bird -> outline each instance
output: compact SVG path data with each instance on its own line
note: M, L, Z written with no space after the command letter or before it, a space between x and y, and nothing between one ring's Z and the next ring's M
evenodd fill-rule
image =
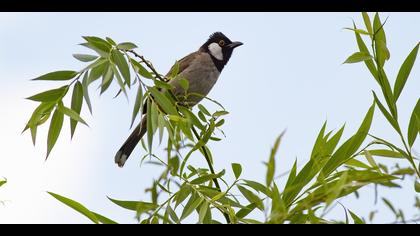
M179 68L176 76L167 83L173 87L172 92L176 97L186 93L180 83L180 79L187 79L189 85L186 92L189 94L195 94L197 95L188 96L186 101L182 101L189 106L187 107L192 107L200 102L211 90L217 81L223 69L231 57L233 50L244 43L237 41L233 42L221 32L213 32L204 44L200 46L198 50L189 54L178 61ZM132 152L147 131L147 125L146 114L144 114L142 119L115 155L115 163L122 168ZM172 72L170 70L165 77L166 77Z

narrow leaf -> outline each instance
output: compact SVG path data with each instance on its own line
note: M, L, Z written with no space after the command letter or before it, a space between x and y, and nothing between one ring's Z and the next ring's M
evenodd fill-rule
M52 117L48 133L47 144L47 153L46 157L47 159L58 138L63 124L64 114L58 110L56 109Z
M73 89L73 91L71 103L71 110L75 111L79 116L82 108L83 100L83 85L78 81L77 81ZM71 134L71 138L73 137L77 124L77 120L71 119L70 122Z
M97 56L85 54L73 54L73 57L80 61L85 62L89 62L94 60L98 58Z
M145 212L156 209L158 206L155 204L149 202L139 201L132 201L118 200L107 197L108 199L117 205L123 208L130 210L135 211L139 213Z
M126 83L130 88L131 83L129 66L124 56L120 51L114 50L111 53L111 57L114 62L117 66L123 77Z
M236 179L238 179L240 176L242 172L242 168L240 164L238 163L232 163L231 165Z
M138 47L133 43L129 42L124 42L117 45L118 50L119 49L126 50L130 50Z
M31 80L56 80L54 81L61 80L59 81L65 80L69 80L73 78L77 75L77 72L75 71L54 71L56 72L51 72L33 79Z
M67 93L69 86L64 86L57 89L54 89L43 92L32 96L27 98L27 99L35 101L44 102L51 102L56 101L60 99Z
M397 101L402 91L410 73L416 59L419 47L419 42L410 53L405 60L400 68L397 78L394 85L394 93L395 101Z
M174 104L164 95L155 88L154 87L150 87L149 90L151 93L155 101L161 106L165 113L173 115L177 115L178 113L176 109Z
M90 211L85 207L81 204L73 200L57 194L50 192L46 192L61 202L73 209L82 214L88 218L93 222L97 224L99 223L99 221L95 214Z
M59 104L57 108L58 110L73 120L81 123L87 126L88 126L87 124L80 116L77 112L69 108Z
M420 99L418 99L418 100L415 107L414 107L409 123L408 130L408 134L407 134L409 146L412 147L416 139L419 134L420 130L420 125L418 120L420 117Z
M88 73L85 73L82 82L82 88L84 100L85 100L89 110L92 115L92 107L89 95L88 84L88 75L89 77Z
M355 63L372 59L372 57L369 53L365 52L356 52L347 58L343 63L343 64L347 63Z
M368 14L366 12L362 12L362 16L363 16L364 23L369 34L372 35L373 33L373 31L371 21Z

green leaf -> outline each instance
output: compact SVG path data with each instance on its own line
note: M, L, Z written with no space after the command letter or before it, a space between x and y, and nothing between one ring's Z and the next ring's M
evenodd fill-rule
M86 72L84 75L82 82L82 88L84 100L85 100L89 110L92 115L92 107L89 95L88 86L88 79L89 74Z
M47 140L47 153L46 157L47 159L58 138L63 124L64 114L57 109L56 109L52 117L51 122L49 128Z
M270 191L267 187L262 184L255 181L247 180L243 180L245 185L249 186L250 187L258 192L261 192L267 196L270 196Z
M187 217L202 203L204 199L201 197L196 197L196 195L192 195L191 197L185 206L181 215L181 220L185 219Z
M100 55L103 57L107 57L112 47L112 46L109 42L98 37L92 36L83 36L83 38L89 43L85 44L80 44L94 50Z
M326 150L327 155L330 155L335 149L339 141L340 140L344 130L345 126L344 124L337 133L327 141L326 146L327 152Z
M7 179L3 179L5 180L0 180L0 187L5 184L7 183Z
M75 71L54 71L56 72L51 72L33 79L31 80L41 80L58 81L69 80L75 77L78 73Z
M383 114L388 121L397 132L400 132L400 129L397 120L395 120L393 116L389 113L380 101L377 96L375 92L373 90L372 92L374 97L375 103L376 103Z
M137 93L135 102L132 114L132 119L130 127L131 128L134 123L135 120L140 110L141 106L143 103L144 98L143 93L142 86L139 82Z
M97 56L85 54L73 54L73 57L80 61L85 62L89 62L94 60L98 58Z
M170 205L168 205L166 209L166 210L168 213L170 217L174 222L178 224L180 220L179 219L177 215Z
M208 116L212 116L211 115L209 112L203 105L199 104L198 105L198 109L204 114Z
M190 186L185 184L183 185L182 185L180 189L176 194L177 196L175 198L175 208L181 203L190 195L192 190Z
M60 112L71 118L71 120L73 120L81 123L87 126L88 126L87 124L80 116L77 112L71 109L66 107L60 103L57 108Z
M136 72L140 74L140 76L141 76L148 79L154 79L153 75L145 68L138 62L135 60L131 58L130 57L130 62L133 66L134 67Z
M289 192L291 187L292 187L293 182L296 177L297 165L297 159L295 159L295 161L291 170L288 177L286 184L284 188L284 192Z
M104 216L97 213L91 211L95 216L98 220L100 222L104 224L118 224L118 223Z
M236 213L236 217L242 219L245 217L255 209L257 205L254 203L252 203L248 205L241 209Z
M376 12L373 23L373 27L375 46L376 52L379 65L379 68L382 68L384 64L385 60L389 59L389 52L386 46L386 40L385 33L383 27L383 23L381 23L378 12L377 14Z
M373 150L369 150L370 154L374 156L378 156L394 158L404 158L404 155L398 152L390 150L382 149L375 149Z
M420 184L416 179L414 182L414 187L416 192L419 193L420 193Z
M81 204L73 200L57 194L50 192L46 192L61 202L73 209L82 214L88 218L93 222L97 224L99 223L99 221L95 214L90 211L85 207Z
M357 29L349 28L345 27L347 28L343 28L349 30L356 32L360 34L366 35L370 35L370 33L366 31L361 29Z
M115 75L119 86L122 91L127 99L128 99L128 96L125 88L125 84L121 77L121 76L117 69L114 65L111 65L111 67Z
M152 121L153 119L151 109L152 111L151 105L155 106L154 103L152 103L151 99L147 99L147 107L146 120L147 132L148 150L150 155L152 153L153 135L153 128Z
M156 87L166 89L171 89L173 88L171 84L158 80L154 80L154 83Z
M92 65L96 64L98 65L93 66L92 69L91 69L88 77L86 83L87 86L98 79L102 76L107 72L109 66L109 62L108 61L104 61L102 62L98 60L97 62L93 63L92 64ZM97 64L98 61L102 63ZM85 74L86 76L86 73Z
M364 62L366 66L377 82L378 81L379 81L375 64L374 64L372 59L368 60L365 60ZM360 52L364 52L365 53L370 54L364 42L359 33L355 32L356 39Z
M369 53L365 52L356 52L347 58L343 63L343 64L347 63L347 64L351 63L355 63L372 59L372 57Z
M198 185L212 180L218 178L218 175L216 174L208 174L198 177L190 182L191 184Z
M150 91L154 99L160 106L164 111L165 113L173 115L177 115L178 113L176 109L174 104L164 95L155 88L153 87L149 87L149 91Z
M364 21L364 23L369 34L372 35L373 35L373 31L371 23L371 21L368 14L366 12L362 12L362 16Z
M78 81L77 81L73 89L73 91L71 103L71 110L75 111L79 116L82 108L83 100L83 85ZM77 124L77 120L71 119L70 122L71 134L71 138L73 137Z
M349 210L348 210L355 224L365 224L365 222L361 219L356 214Z
M227 111L216 111L212 116L216 118L221 116L229 114L229 112Z
M348 172L346 171L344 171L340 176L338 180L335 185L331 188L331 192L325 201L327 207L328 206L332 203L332 202L336 200L342 192L348 179Z
M275 156L277 152L281 140L285 132L284 130L276 139L274 145L271 150L269 160L267 164L266 181L266 186L270 186L273 180L274 175L275 171Z
M419 120L420 116L420 99L418 99L418 100L415 107L414 108L409 122L408 131L407 138L408 136L408 143L411 148L420 132L420 124Z
M47 121L53 108L55 104L55 102L42 102L34 111L31 116L26 126L22 132L26 131L30 127L33 144L35 145L36 139L37 126L42 124Z
M362 162L356 159L351 159L345 162L346 166L347 165L361 168L370 169L370 166L369 166Z
M179 83L179 84L184 91L188 91L189 87L189 81L187 79L183 78L182 78L178 81Z
M372 168L376 169L380 172L379 166L377 164L374 159L372 155L368 150L364 150L363 153L365 157L371 166Z
M369 131L372 121L374 112L375 102L369 109L361 125L355 135L354 135L343 144L337 150L328 161L323 168L321 172L321 176L327 176L342 164L348 160L357 150L361 145L365 139Z
M173 78L177 76L179 72L179 69L180 65L178 61L177 60L170 70L171 71L167 74L169 74L169 78Z
M111 54L111 58L117 66L123 77L126 83L130 88L131 83L130 76L130 72L128 64L124 56L121 52L116 50L112 50Z
M118 50L119 49L126 50L131 50L138 47L136 46L138 45L133 44L135 43L128 42L124 42L117 45Z
M419 47L419 43L417 43L417 44L407 57L400 68L399 72L398 73L397 78L394 85L394 95L395 101L397 101L402 91L410 73L415 62Z
M399 168L391 173L393 174L391 175L411 175L415 174L415 170L409 167L405 168Z
M322 151L324 145L323 144L325 141L324 137L325 133L325 129L326 129L327 122L325 121L320 131L319 132L316 140L311 153L311 159L316 158L314 157L319 156Z
M199 210L199 223L204 223L204 220L207 214L207 212L209 209L209 203L207 202L203 202L201 205L201 206Z
M314 159L310 159L301 170L294 179L292 184L290 186L287 191L284 191L283 196L284 203L288 206L295 198L306 184L308 184L316 174L317 172L313 171L314 169Z
M105 70L103 70L102 81L100 86L101 88L100 94L104 93L109 87L111 85L113 77L114 77L114 73L112 69L112 67L108 62Z
M115 41L108 37L105 38L107 42L108 42L112 45L116 46L116 45Z
M245 198L251 203L255 203L260 210L262 211L264 210L264 206L261 199L255 194L251 191L240 185L238 185L236 186Z
M138 212L136 213L141 213L149 211L154 210L158 207L157 205L149 202L139 201L130 201L118 200L107 197L107 198L115 204L125 209L126 209Z
M231 166L234 173L236 179L238 179L240 176L242 172L242 166L238 163L232 163Z
M382 40L376 40L376 41L375 45L377 54L378 61L380 64L380 68L383 68L384 62L390 58L390 53L387 47L385 42Z
M27 99L40 102L51 102L59 100L67 93L69 86L66 85L57 89L54 89L43 92L32 96L27 98Z
M386 206L396 215L398 214L391 202L385 198L382 198L383 201Z

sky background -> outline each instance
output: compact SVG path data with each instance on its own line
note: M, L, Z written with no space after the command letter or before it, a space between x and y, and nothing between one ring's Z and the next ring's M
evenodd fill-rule
M47 125L38 131L37 146L33 147L29 133L20 134L36 104L24 98L44 90L59 87L57 82L34 82L28 80L48 72L65 69L78 70L85 66L72 57L72 53L89 53L87 49L77 45L83 41L81 36L90 35L113 38L116 42L131 41L139 46L137 51L150 59L161 73L165 73L176 60L197 49L215 31L222 31L232 40L242 41L244 45L236 49L209 96L221 102L229 112L224 127L226 137L222 142L211 143L217 171L226 168L230 177L230 162L242 162L244 178L264 181L266 167L261 163L267 160L273 141L283 130L287 129L277 156L277 174L290 169L296 157L301 164L307 161L315 139L324 121L328 119L328 130L336 129L346 122L345 139L355 132L372 102L371 90L380 90L363 64L341 65L343 61L357 50L354 35L342 28L352 26L353 18L359 27L363 25L360 13L0 13L0 147L0 176L6 177L9 182L0 189L0 200L5 200L5 204L0 206L0 223L89 223L90 221L48 195L45 191L51 191L79 201L90 209L122 223L135 223L134 214L114 205L105 196L126 200L150 200L143 191L158 174L156 167L149 165L138 166L143 152L139 146L122 170L113 163L114 154L128 135L135 93L129 92L129 102L122 96L112 99L117 89L114 84L102 97L94 88L90 89L93 108L93 117L84 106L82 113L90 128L79 125L71 142L69 132L69 124L66 120L60 137L48 161L45 161ZM389 18L385 27L391 58L386 67L389 79L393 82L404 59L420 39L420 13L381 13L382 19ZM374 189L370 186L361 191L361 199L347 198L340 202L361 216L367 217L370 210L380 210L376 222L391 222L394 215L380 202L374 206ZM400 118L405 134L410 114L419 96L420 80L420 67L417 62L398 102ZM380 189L380 193L394 202L405 211L407 218L418 212L412 207L415 194L411 180L400 190ZM398 139L377 109L371 132L399 144ZM345 220L343 210L338 207L330 213L330 218ZM419 141L413 147L419 153ZM197 164L204 165L200 158L196 158Z

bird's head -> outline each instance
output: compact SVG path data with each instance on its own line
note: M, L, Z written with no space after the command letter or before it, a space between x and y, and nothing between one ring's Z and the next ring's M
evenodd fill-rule
M243 43L238 41L234 42L233 42L222 33L220 32L216 32L212 34L211 34L209 38L200 48L200 50L209 53L219 70L223 69L224 65L226 65L230 58L234 49L239 46L243 45Z

